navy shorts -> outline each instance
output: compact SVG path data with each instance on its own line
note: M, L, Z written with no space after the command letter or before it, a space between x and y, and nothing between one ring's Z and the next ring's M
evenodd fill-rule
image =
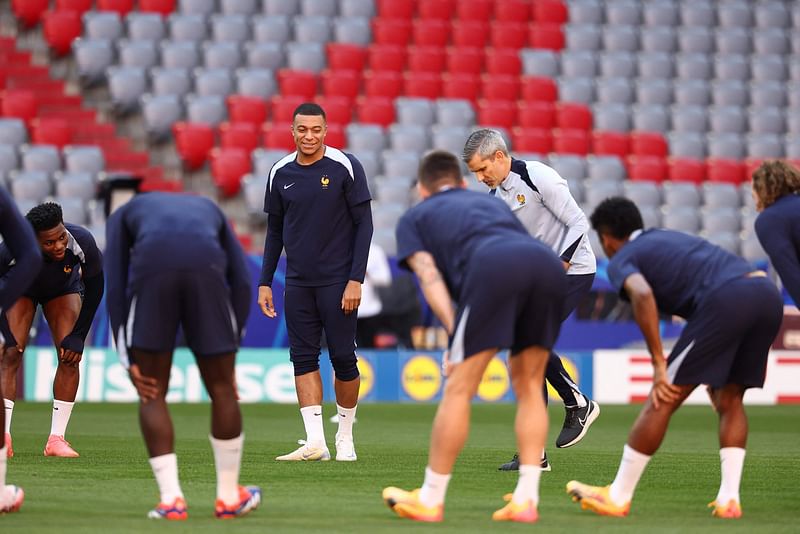
M777 287L765 277L747 278L743 277L730 281L711 293L699 307L688 321L668 360L668 375L672 383L680 385L706 384L716 388L731 384L737 384L747 387L762 387L765 379L767 360L770 347L776 336L782 320L783 303Z
M73 269L73 274L65 284L56 289L50 288L44 291L37 291L35 287L28 288L24 295L32 300L35 305L44 305L53 299L64 295L76 293L80 295L82 300L84 295L85 287L79 269Z
M484 245L473 254L464 281L456 319L456 329L451 341L450 358L455 363L484 350L494 348L502 349L510 348L513 355L528 347L537 346L549 349L554 345L560 331L567 284L566 275L562 262L541 244L518 242L498 242Z
M137 282L130 295L126 334L128 347L153 352L174 351L179 325L183 328L187 344L196 356L205 356L231 353L237 351L239 330L230 300L230 292L223 274L211 269L177 271L171 270L148 276Z
M290 355L292 362L319 357L321 346L321 337L324 330L331 359L348 357L355 354L357 317L356 311L346 316L340 306L346 282L338 284L314 287L287 285L285 289L285 308L287 329L290 345Z
M11 331L9 326L4 311L0 315L0 344L3 348L12 347L18 345ZM0 358L2 358L2 354L0 354Z
M567 275L567 293L564 301L564 305L562 313L562 322L565 321L591 289L595 277L595 273L589 274Z

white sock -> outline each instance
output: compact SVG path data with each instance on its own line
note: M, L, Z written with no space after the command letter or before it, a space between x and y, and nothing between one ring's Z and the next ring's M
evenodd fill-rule
M634 492L639 480L645 469L651 457L635 450L626 444L623 450L623 454L616 477L609 490L610 497L617 505L624 505L632 499Z
M323 427L322 410L322 405L311 405L300 409L306 432L306 443L318 446L325 446L325 439Z
M150 458L149 461L159 488L161 502L165 504L172 504L176 498L183 498L184 496L181 489L178 474L177 457L175 453L171 453Z
M353 423L356 416L357 405L352 408L344 408L337 404L337 413L339 418L337 435L346 436L352 436Z
M419 494L419 499L422 504L428 507L434 507L443 504L451 474L440 474L433 471L430 467L426 467L424 482Z
M54 400L50 435L65 436L66 428L68 424L74 404L74 402L69 402L57 400Z
M526 504L529 500L533 501L534 506L538 505L539 493L539 486L541 471L540 465L534 465L524 464L519 466L519 476L517 485L513 493L512 500L515 504L521 505Z
M241 433L238 437L226 440L222 440L209 436L214 455L217 481L217 498L227 505L235 504L239 502L239 497L238 484L244 437Z
M7 462L7 446L3 442L3 445L0 449L0 490L5 487L6 482Z
M4 432L10 434L11 422L14 407L15 403L13 400L3 398L3 400L5 411L5 425Z
M739 490L745 456L745 449L736 447L725 447L720 449L721 473L721 484L716 499L717 504L723 506L727 504L731 499L738 503L740 502Z

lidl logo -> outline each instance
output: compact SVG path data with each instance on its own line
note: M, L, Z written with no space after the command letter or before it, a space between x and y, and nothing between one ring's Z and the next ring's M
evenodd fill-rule
M404 391L413 399L419 401L428 401L434 398L439 391L442 381L442 376L438 362L429 356L421 355L413 357L407 361L402 370L401 380Z
M478 397L482 400L491 402L500 400L505 396L509 389L510 382L508 370L504 361L496 355L489 363L485 370L478 388Z
M359 370L360 376L359 399L366 397L374 389L375 377L374 369L369 361L365 358L359 357L357 364Z

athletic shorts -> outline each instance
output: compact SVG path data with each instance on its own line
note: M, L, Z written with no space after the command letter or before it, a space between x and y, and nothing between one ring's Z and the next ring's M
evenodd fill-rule
M16 346L17 343L11 331L6 318L4 311L0 313L0 344L3 348ZM3 356L0 354L0 358Z
M76 267L73 272L74 273L64 285L55 290L51 289L47 291L37 291L37 287L31 287L25 292L24 296L30 298L34 303L34 305L45 305L51 300L64 295L76 293L80 295L82 301L83 300L85 287L79 271Z
M511 349L512 356L523 349L533 346L538 346L549 350L556 342L560 329L567 284L563 263L548 249L535 243L498 241L481 247L473 254L464 279L456 320L456 328L451 340L450 359L455 363L487 349Z
M167 271L145 277L137 283L130 295L127 324L127 344L129 348L155 352L173 351L175 347L178 327L182 327L187 344L196 356L205 356L231 353L237 351L239 330L230 300L230 292L223 274L211 269Z
M564 305L562 313L562 322L565 321L591 289L595 277L595 273L585 274L567 275L567 293L564 301Z
M737 384L747 387L762 387L765 379L768 354L782 321L783 303L779 291L767 277L741 277L726 283L708 296L688 321L668 360L668 375L672 383L680 385L706 384L716 388L731 384Z
M357 311L346 316L341 307L342 296L347 282L343 282L338 284L314 287L286 285L284 302L287 329L290 345L290 356L293 362L298 358L318 357L321 349L322 330L324 330L330 356L334 358L354 354L357 323Z

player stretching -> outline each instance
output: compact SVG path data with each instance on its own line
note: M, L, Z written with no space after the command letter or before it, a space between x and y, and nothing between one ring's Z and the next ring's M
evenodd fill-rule
M12 336L7 340L0 375L3 389L6 419L5 430L9 457L13 456L10 427L16 392L16 377L29 336L37 306L41 304L57 352L58 362L53 385L53 410L50 434L44 449L44 456L75 457L80 456L65 439L66 430L72 411L79 383L79 366L84 348L84 343L103 295L104 283L102 268L102 256L91 233L83 227L64 222L61 208L57 203L48 202L32 208L26 216L34 230L44 259L42 269L33 283L5 314ZM20 268L11 263L11 258L6 248L0 244L0 272L9 272Z
M428 304L451 335L448 365L449 375L433 425L428 463L422 488L410 492L391 487L384 489L382 498L399 516L419 521L435 522L442 521L445 495L455 461L467 438L471 403L486 367L499 350L509 348L511 381L518 405L515 423L520 462L518 483L507 505L493 514L493 520L533 523L538 519L539 463L547 432L547 413L541 392L549 352L560 331L562 307L566 292L566 278L561 261L547 246L531 237L503 203L493 197L465 190L458 159L450 153L437 151L427 155L420 164L418 190L424 200L401 218L397 228L398 258L403 266L415 271ZM453 310L452 298L458 303L458 310Z
M17 268L13 269L0 279L0 350L2 350L6 337L11 337L2 311L12 305L31 284L39 272L42 262L42 256L30 225L18 211L13 201L5 189L0 188L0 234L3 240L3 245L14 260ZM20 509L24 499L24 491L20 487L13 485L6 485L7 453L8 443L3 443L0 449L0 514L14 512ZM0 423L5 424L5 410L0 413ZM2 385L0 381L0 395L2 395Z
M216 517L226 519L243 515L259 506L262 491L257 486L241 487L238 483L244 437L234 378L236 350L249 312L250 292L249 272L243 251L220 209L207 198L178 194L148 193L135 197L108 218L106 262L108 277L107 305L118 352L140 396L139 412L141 428L150 458L150 463L160 491L161 503L147 515L155 519L183 520L187 518L187 506L180 486L174 444L174 431L166 400L177 332L181 325L211 401L211 442L216 466L217 484Z
M471 134L465 144L462 159L479 180L491 189L490 193L496 196L508 205L530 234L549 246L560 256L567 274L567 289L562 316L563 323L591 289L596 270L596 260L588 239L589 224L587 218L570 193L567 183L555 170L537 161L522 161L511 157L501 133L490 129L480 129ZM600 413L599 405L583 394L565 369L560 358L554 351L549 357L545 376L564 402L566 412L562 429L556 440L556 447L563 448L573 446L581 440ZM520 464L516 454L511 461L501 466L500 470L516 470ZM551 470L547 457L543 452L541 464L543 470ZM532 270L536 271L536 265L529 265ZM546 388L544 394L547 401Z
M782 302L776 287L766 277L764 271L754 271L746 261L700 238L679 232L658 229L645 231L639 210L629 199L617 197L604 200L591 215L591 224L598 233L606 255L611 259L608 268L609 280L622 297L631 302L635 319L643 333L654 367L653 388L629 435L616 477L610 486L594 487L573 480L567 484L567 492L584 507L602 515L624 516L628 514L635 488L651 457L659 448L672 415L699 384L707 384L719 418L721 482L716 498L711 504L714 517L737 518L741 516L739 490L748 431L742 396L747 388L763 386L769 349L779 328L782 316ZM664 356L658 322L659 312L685 318L687 323L668 358Z
M361 298L361 285L364 281L373 226L370 205L371 198L363 168L356 158L324 144L327 128L324 110L319 105L306 103L294 110L292 130L297 150L277 162L270 171L265 198L265 210L268 214L268 227L258 297L258 302L264 315L271 318L278 317L273 302L272 281L282 249L286 249L287 267L285 292L286 320L298 402L307 438L296 451L275 458L281 461L323 461L331 459L323 431L322 405L323 387L319 370L322 331L325 331L331 363L335 374L334 386L339 424L335 440L337 461L357 461L352 432L356 414L360 380L355 351L357 311Z

